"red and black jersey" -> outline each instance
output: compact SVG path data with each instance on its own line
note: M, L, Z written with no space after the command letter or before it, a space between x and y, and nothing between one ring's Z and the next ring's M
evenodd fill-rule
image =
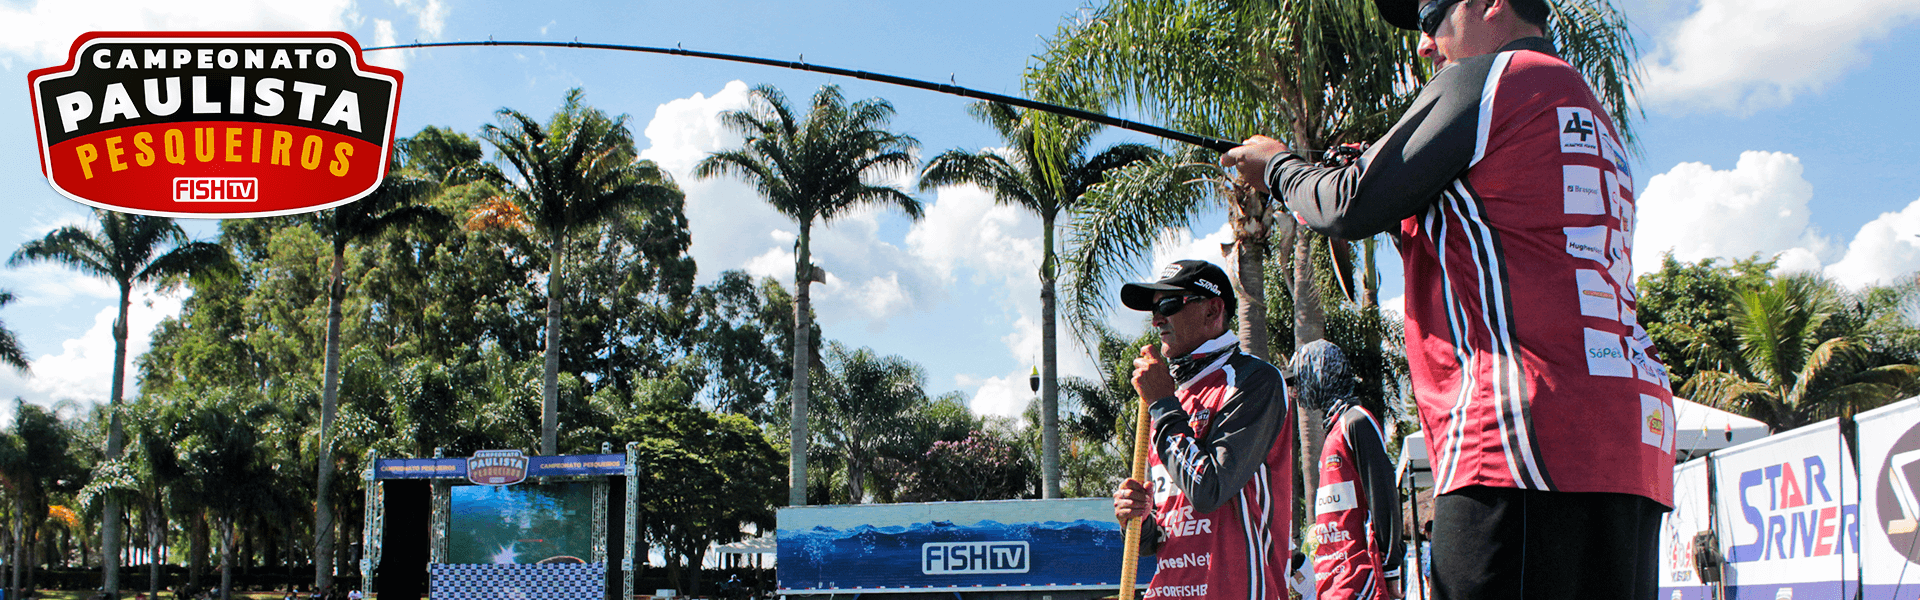
M1175 396L1158 399L1149 406L1153 449L1149 464L1155 512L1142 539L1156 544L1157 570L1143 598L1206 598L1216 600L1284 600L1287 596L1285 577L1290 557L1292 482L1291 420L1282 376L1273 365L1240 351L1232 332L1204 344L1192 355L1175 360L1171 367L1178 386Z
M1554 491L1626 493L1671 505L1674 421L1669 377L1635 318L1636 297L1630 260L1634 213L1633 176L1612 123L1579 72L1557 57L1549 40L1529 38L1511 43L1497 53L1460 60L1437 74L1387 136L1346 167L1318 167L1289 154L1269 163L1267 182L1303 222L1327 234L1352 240L1391 230L1404 260L1408 359L1437 485L1442 493L1473 485Z
M1366 409L1342 399L1328 412L1327 433L1320 457L1319 486L1315 499L1315 525L1306 534L1316 544L1313 559L1317 600L1369 600L1388 597L1383 588L1387 579L1398 579L1405 549L1400 535L1399 500L1392 465L1386 454L1377 423Z

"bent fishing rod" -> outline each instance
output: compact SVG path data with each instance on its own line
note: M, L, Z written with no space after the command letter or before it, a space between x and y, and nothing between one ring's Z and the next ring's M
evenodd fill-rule
M363 48L363 52L386 50L447 47L515 46L595 49L695 57L830 74L1007 104L1023 108L1089 121L1198 146L1223 153L1242 144L1235 142L1205 137L1080 109L958 86L864 71L812 64L801 61L787 61L739 55L672 48L584 42L524 41L489 41L416 43Z

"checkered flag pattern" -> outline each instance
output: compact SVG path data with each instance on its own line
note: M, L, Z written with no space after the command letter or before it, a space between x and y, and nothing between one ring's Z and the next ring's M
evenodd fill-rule
M605 596L605 563L570 564L430 564L430 600L599 600Z

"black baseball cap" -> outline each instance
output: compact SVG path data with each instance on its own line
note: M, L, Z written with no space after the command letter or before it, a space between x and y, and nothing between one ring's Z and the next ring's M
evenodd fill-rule
M1405 30L1419 31L1419 10L1426 0L1374 0L1375 7L1385 21L1394 27Z
M1153 283L1126 283L1121 289L1121 301L1125 307L1138 311L1149 311L1153 309L1153 296L1156 291L1183 291L1206 297L1224 298L1227 314L1234 314L1236 303L1230 279L1221 268L1209 262L1196 260L1180 260L1167 265L1161 273L1161 278Z

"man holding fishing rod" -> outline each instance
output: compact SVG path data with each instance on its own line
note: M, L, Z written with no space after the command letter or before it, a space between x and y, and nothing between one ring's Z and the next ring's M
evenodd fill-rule
M1549 8L1543 0L1374 0L1384 20L1398 28L1422 30L1419 51L1437 71L1395 127L1348 166L1319 167L1272 138L1254 137L1221 158L1244 181L1281 199L1302 223L1331 236L1355 240L1390 231L1402 254L1406 277L1407 355L1437 487L1432 550L1435 597L1444 599L1565 598L1653 598L1657 588L1656 535L1661 513L1671 504L1674 422L1669 378L1637 321L1630 257L1634 209L1632 172L1609 117L1580 73L1561 59L1544 33Z
M1127 283L1121 290L1121 302L1130 309L1152 312L1151 324L1159 332L1161 344L1142 347L1131 380L1142 402L1151 452L1147 477L1127 479L1115 493L1115 515L1123 522L1145 518L1141 539L1144 554L1156 554L1157 570L1143 598L1191 598L1273 600L1286 598L1285 574L1291 556L1292 428L1282 375L1273 365L1240 351L1237 338L1226 325L1236 306L1231 283L1223 269L1205 261L1183 260L1169 265L1155 283Z

